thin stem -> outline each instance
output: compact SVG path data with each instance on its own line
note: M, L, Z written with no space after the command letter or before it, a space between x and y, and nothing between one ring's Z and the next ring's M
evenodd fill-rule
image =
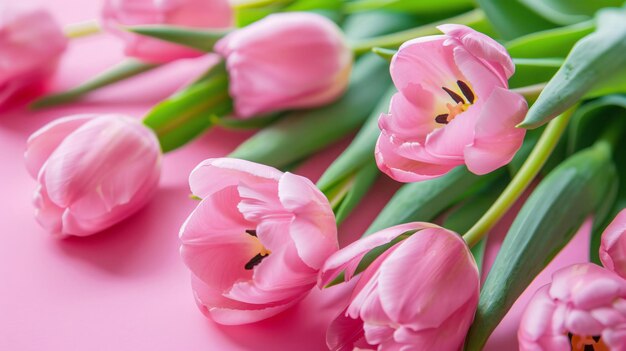
M540 83L513 89L510 90L523 96L527 101L531 102L536 100L545 87L547 83L548 82L543 82L545 83Z
M467 244L471 247L477 244L490 229L498 222L517 200L537 175L551 154L565 130L572 114L577 106L574 106L550 122L541 136L536 145L518 172L495 202L489 209L472 227L463 237Z
M392 47L396 47L408 40L423 36L438 34L439 32L436 27L442 24L449 23L466 24L464 25L472 26L484 20L485 16L483 11L479 9L475 9L460 15L425 25L403 31L381 36L366 39L352 43L352 49L357 54L362 54L369 51L375 47L387 48Z
M81 22L68 25L64 28L64 32L67 38L74 39L84 37L96 34L101 32L101 27L97 20L88 20L90 21Z

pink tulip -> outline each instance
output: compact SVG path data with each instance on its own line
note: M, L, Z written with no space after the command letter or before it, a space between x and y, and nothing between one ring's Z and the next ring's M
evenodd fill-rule
M155 192L160 175L160 146L153 132L137 121L125 115L78 115L57 119L34 133L28 140L25 158L28 171L39 182L35 195L36 219L47 230L57 236L87 236L103 230L121 221L144 206Z
M608 269L616 273L626 279L626 209L623 209L610 224L602 234L600 252L600 258L603 265Z
M221 324L242 324L254 322L276 315L305 297L315 284L318 271L327 257L338 249L335 219L327 199L308 179L289 173L283 173L271 167L237 159L219 158L205 160L192 171L189 181L192 193L203 199L183 225L180 232L182 258L192 272L192 284L197 304L206 315Z
M2 1L0 5L0 106L8 105L15 98L33 95L41 90L44 82L54 71L60 57L67 45L67 41L59 25L54 19L50 13L41 8L27 6L18 1Z
M552 283L539 289L527 307L522 318L518 333L520 351L540 350L549 351L572 350L587 350L586 345L596 345L595 350L603 350L622 351L626 350L626 281L612 272L594 264L584 263L566 267L554 273Z
M179 59L197 57L203 55L203 52L183 46L135 34L120 30L119 26L146 25L168 25L173 26L196 27L206 29L217 29L229 27L232 22L232 12L228 0L105 0L102 15L102 21L105 28L125 42L125 54L148 62L163 63Z
M458 234L432 224L415 222L388 228L358 241L337 252L328 259L320 275L319 286L325 286L340 272L344 272L346 279L350 279L366 253L377 247L391 243L402 235L411 235L387 250L362 272L348 307L331 325L327 334L327 342L330 349L337 351L352 350L356 347L370 350L426 350L459 351L473 318L479 297L479 275L477 266L466 244Z
M504 48L491 38L462 25L447 24L437 27L445 34L418 38L405 42L394 56L390 67L391 75L398 92L392 98L389 113L380 115L379 126L382 132L376 146L376 158L379 168L395 180L403 182L421 181L441 176L457 166L465 164L472 173L486 174L508 163L522 144L526 131L514 127L525 117L527 105L523 97L508 90L507 79L514 73L514 64Z
M215 47L216 52L224 56L230 77L230 93L235 102L235 111L239 117L244 118L285 109L314 107L326 104L338 98L347 87L352 60L352 54L339 28L331 21L320 15L309 13L282 13L271 15L251 25L231 33L219 41Z

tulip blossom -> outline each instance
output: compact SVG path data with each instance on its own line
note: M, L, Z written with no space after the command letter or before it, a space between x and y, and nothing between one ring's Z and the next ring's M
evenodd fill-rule
M190 27L195 27L203 29L217 29L229 27L232 22L232 12L228 0L105 0L102 15L102 21L106 29L123 40L125 44L125 54L147 62L164 63L178 59L195 57L203 55L203 52L183 46L131 33L120 29L119 26L146 25L164 25Z
M103 230L121 221L144 206L155 192L160 176L160 146L154 133L138 121L126 116L112 115L78 115L57 119L34 133L28 140L25 158L28 171L39 183L34 198L37 220L47 230L57 236L86 236Z
M376 160L381 171L398 181L405 182L421 181L441 176L457 166L465 164L471 172L482 175L490 172L508 163L522 144L526 131L514 127L524 119L528 107L522 96L508 90L508 79L514 72L514 64L504 48L491 38L462 25L447 24L437 27L445 34L418 38L405 42L394 56L390 68L391 75L398 92L392 98L388 114L381 114L379 121L381 132L376 149Z
M281 13L271 15L242 29L230 33L216 44L215 51L225 57L230 79L230 95L234 99L235 111L238 117L243 118L284 109L313 107L323 105L337 99L346 89L352 62L352 54L340 29L331 21L320 15L309 13Z
M5 1L0 4L0 106L7 105L11 99L21 96L31 95L42 89L42 84L53 72L61 55L67 46L67 41L59 25L49 13L43 9L25 5L18 1Z
M604 267L613 271L624 278L626 278L626 208L619 213L602 234L600 252L600 258Z
M339 273L343 272L346 279L351 279L361 261L372 249L385 245L392 245L362 272L348 307L330 326L327 335L329 349L338 351L358 349L383 351L390 350L429 350L456 351L460 349L473 318L479 297L479 272L475 261L464 241L458 234L432 224L415 222L388 228L358 241L337 252L328 259L320 275L319 285L325 285ZM404 235L409 237L401 240Z
M606 269L590 263L584 263L566 267L554 273L551 283L539 289L527 307L522 319L518 333L520 351L533 350L555 351L566 350L604 350L621 351L626 350L626 280Z
M247 161L227 158L206 159L191 172L189 181L192 193L203 199L183 225L180 232L182 258L192 273L192 284L197 304L206 315L221 324L245 324L265 319L283 311L303 298L315 285L317 275L326 258L336 251L338 247L335 219L328 200L308 179L289 173L283 173L273 168Z

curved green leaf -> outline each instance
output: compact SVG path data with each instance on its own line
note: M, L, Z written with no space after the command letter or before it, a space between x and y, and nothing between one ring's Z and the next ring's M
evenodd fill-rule
M155 25L144 25L140 26L134 26L124 27L125 30L141 35L147 36L174 43L200 50L206 52L212 52L216 42L229 32L225 30L203 30L186 27Z
M449 0L445 1L435 0L422 0L418 1L412 0L356 0L358 1L346 2L344 10L349 13L354 12L378 10L382 9L395 11L416 13L422 15L448 13L456 11L465 11L471 9L474 5L472 0Z
M623 4L623 0L594 0L590 1L586 0L578 1L580 0L519 0L537 13L552 22L565 25L584 21L592 18L595 13L602 8L609 7L618 7Z
M492 23L496 31L505 39L509 40L531 33L556 27L556 25L542 17L517 0L477 0L478 5L485 13L490 22Z
M565 58L578 40L593 32L595 24L592 20L587 22L579 23L574 25L545 30L528 34L510 41L505 45L510 55L515 58Z
M574 47L566 59L564 64L549 82L529 111L521 126L528 128L534 128L544 124L573 105L586 94L601 83L615 76L625 77L626 71L626 15L626 9L606 9L599 12L596 31L579 41Z
M572 156L551 172L533 192L520 211L509 231L481 291L480 299L474 322L469 332L466 342L466 351L480 351L489 336L519 296L535 277L570 240L572 236L588 216L597 212L606 197L613 195L616 173L611 157L610 147L605 143L599 143Z

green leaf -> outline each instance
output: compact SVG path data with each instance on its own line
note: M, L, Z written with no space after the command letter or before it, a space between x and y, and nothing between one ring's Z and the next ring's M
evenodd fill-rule
M222 127L228 129L232 129L236 130L241 129L259 129L268 126L282 118L284 114L270 114L272 115L260 116L255 116L254 118L244 119L233 117L223 117L216 121L216 126Z
M509 40L531 33L556 27L556 25L542 17L517 0L476 0L479 6L485 13L497 32L505 39Z
M578 41L595 30L595 24L592 20L582 23L531 33L508 42L505 46L512 57L519 58L565 58L577 41Z
M514 61L516 68L514 75L510 78L509 83L510 88L518 88L525 87L549 81L558 70L563 62L563 59L552 59L548 58L540 59L532 59L525 58L521 59L514 59Z
M415 27L417 21L415 17L409 14L384 11L372 11L370 12L365 12L352 14L346 17L342 26L348 38L352 41L373 37L386 33L391 33Z
M168 152L185 144L198 136L209 127L217 123L220 118L231 113L232 109L232 101L228 94L228 78L225 67L221 64L214 67L200 79L181 91L156 105L147 115L144 120L144 124L153 129L159 140L163 152Z
M617 7L622 6L624 0L594 0L590 1L564 0L522 0L520 1L540 15L554 23L563 25L575 23L587 20L593 17L596 12L602 8L609 7Z
M570 240L576 231L587 217L598 210L604 200L614 189L613 185L616 181L616 173L611 158L610 147L605 143L600 143L569 158L547 176L533 192L520 211L506 237L482 289L475 319L467 337L465 350L472 351L481 350L489 336L519 296L535 277Z
M566 59L564 64L549 82L529 111L521 126L528 128L534 128L544 124L573 105L586 94L599 84L616 75L623 75L626 70L626 25L626 9L610 9L600 11L597 20L597 27L596 31L580 40L574 47Z
M159 25L143 25L141 26L136 26L124 27L125 30L141 35L147 36L174 43L182 45L206 52L212 52L216 42L229 32L226 30L201 30L188 27L167 26Z
M380 10L382 9L395 11L416 13L421 15L434 14L444 14L454 12L470 10L474 5L472 0L449 0L445 1L435 0L422 0L418 1L412 0L358 0L345 3L345 11L349 13L364 11Z
M230 157L239 158L269 165L279 168L285 167L306 157L340 139L364 123L380 97L388 87L390 82L387 63L375 55L371 54L360 58L355 64L347 92L337 101L329 105L315 109L290 112L283 118L276 123L267 127L247 140L231 153Z
M425 181L406 184L400 188L383 209L366 231L364 236L395 225L415 221L431 221L442 212L478 190L485 184L499 176L502 171L496 171L484 176L478 176L471 173L464 167L458 167L441 177Z
M465 233L480 219L496 200L510 179L505 174L495 179L475 195L471 196L449 213L443 223L443 227L458 233ZM476 261L479 270L482 270L483 260L487 239L485 236L478 244L471 248L472 253Z
M31 107L35 109L49 107L74 101L80 99L85 95L98 89L152 70L161 66L158 64L152 64L133 59L128 59L119 64L102 73L82 84L65 92L46 96L32 103Z
M372 47L372 52L383 58L389 62L391 62L391 61L393 57L397 52L397 50L389 49L374 47L373 49Z
M367 193L380 173L375 162L365 165L349 178L348 177L347 189L336 206L333 206L337 225L341 224L348 216L351 212L360 202L360 201Z
M365 165L371 163L375 164L374 151L377 140L380 133L378 126L378 119L381 113L388 110L390 100L396 90L392 87L378 99L378 103L371 112L366 122L354 138L349 146L342 153L327 169L322 175L317 183L318 188L325 193L330 192L333 187Z
M323 15L336 22L340 22L341 14L342 0L262 0L260 1L247 1L242 3L238 3L233 6L235 17L235 22L237 27L244 27L265 17L271 14L281 12L290 12L301 11L314 12Z

